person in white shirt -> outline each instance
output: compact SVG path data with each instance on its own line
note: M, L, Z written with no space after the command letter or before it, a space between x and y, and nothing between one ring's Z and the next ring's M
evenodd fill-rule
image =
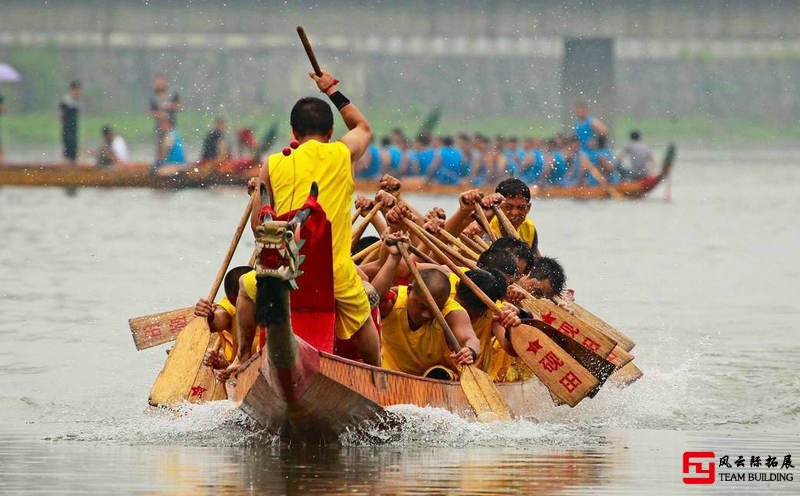
M655 162L652 152L648 146L641 142L641 133L635 130L630 133L630 141L618 155L619 160L626 158L629 165L628 168L623 169L623 175L630 180L639 180L653 173Z
M96 153L97 161L97 166L103 168L110 167L128 162L129 159L127 146L123 138L115 133L109 125L102 128L103 143Z

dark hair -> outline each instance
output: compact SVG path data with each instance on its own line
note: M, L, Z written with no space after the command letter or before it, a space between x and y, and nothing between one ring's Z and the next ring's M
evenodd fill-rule
M377 236L365 236L361 238L356 242L352 245L351 252L351 256L356 254L380 240Z
M528 274L532 277L539 280L548 280L556 295L561 294L564 289L566 278L564 269L556 259L551 257L535 257L529 265Z
M452 137L450 136L446 136L442 138L442 140L443 146L447 147L451 147L454 145L454 141Z
M253 270L253 267L249 266L238 266L230 270L229 270L224 279L224 288L225 294L229 301L235 306L236 302L239 290L239 280L241 276Z
M329 133L333 127L333 114L329 105L324 101L315 97L305 97L298 100L291 110L290 119L290 125L297 135L301 137L316 134L323 135Z
M383 137L381 140L381 146L384 147L388 147L391 143L391 141L389 137L387 136L388 137Z
M466 133L460 133L458 136L458 138L462 140L468 141L470 140L470 136Z
M435 301L449 295L451 288L450 278L440 270L435 268L430 269L424 269L419 272L422 280L429 290ZM408 286L413 289L416 285L416 282L413 283Z
M430 144L431 140L431 139L430 135L423 133L424 134L419 134L416 139L416 141L422 145L426 146Z
M521 180L517 178L509 178L500 182L497 186L495 191L506 198L517 197L523 197L529 202L531 198L530 188Z
M507 283L503 274L495 270L491 271L481 270L469 270L464 274L493 301L501 300L505 295L507 290ZM468 310L484 312L488 307L467 285L460 281L456 288L456 297L459 303Z
M101 128L101 132L103 136L108 136L111 134L112 130L112 129L109 125L105 125Z
M71 82L70 80L69 87L70 89L75 88L81 88L81 81L79 80L72 80Z
M607 136L603 134L601 134L597 136L597 144L598 148L602 149L606 148L607 140Z
M506 250L494 249L491 247L481 253L477 261L478 268L485 270L495 270L507 276L514 277L519 277L519 271L515 261L512 256Z
M636 130L632 130L630 134L630 139L634 141L639 141L641 137L641 135L640 131Z
M499 237L490 247L490 249L502 250L517 258L525 260L526 264L526 272L534 257L534 253L530 246L525 241L521 239L509 237Z

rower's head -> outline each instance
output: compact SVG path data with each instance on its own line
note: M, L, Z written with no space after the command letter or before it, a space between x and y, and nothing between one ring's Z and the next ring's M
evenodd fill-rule
M219 116L215 118L215 129L222 130L220 131L225 131L227 127L227 122L225 118L220 116Z
M518 265L513 256L504 250L491 247L481 253L477 261L477 266L481 269L488 271L496 271L502 274L509 284L517 281L521 275Z
M535 257L530 265L528 273L530 284L526 289L535 297L542 298L551 298L561 294L564 289L566 280L564 269L555 258L547 257Z
M641 137L641 135L640 131L636 130L632 130L630 133L630 137L629 135L631 141L640 141Z
M450 295L451 287L449 278L445 273L440 270L434 268L421 270L420 275L423 281L429 290L439 310L443 309ZM422 291L416 287L416 282L408 286L408 298L407 307L408 317L410 321L419 325L434 319L436 310L431 308L428 304Z
M531 207L531 195L529 187L521 180L517 178L510 178L500 182L495 191L503 196L504 200L500 205L501 210L504 212L515 228L519 228L523 223Z
M415 149L421 151L430 148L431 144L431 136L426 133L422 133L417 136L415 143Z
M464 274L491 300L495 302L504 298L507 291L508 284L503 274L495 270L490 271L482 270L470 270ZM456 288L456 294L455 298L458 303L462 305L472 319L477 318L484 314L487 309L486 304L465 284L460 280Z
M534 258L534 254L532 249L524 240L510 237L499 237L490 247L490 249L504 251L510 255L514 260L521 275L527 272L531 263Z
M583 101L578 101L575 105L574 110L575 116L580 120L585 120L588 116L588 106L587 102Z
M223 287L224 287L225 294L230 303L232 303L235 307L240 287L240 278L254 269L250 266L238 266L228 271L224 279Z
M328 142L332 136L333 130L333 114L331 109L327 102L315 97L305 97L298 100L292 109L290 115L290 123L294 139L304 142L310 139L315 139L321 142Z
M380 242L380 238L376 236L365 236L361 238L351 246L351 255L354 255L374 244Z

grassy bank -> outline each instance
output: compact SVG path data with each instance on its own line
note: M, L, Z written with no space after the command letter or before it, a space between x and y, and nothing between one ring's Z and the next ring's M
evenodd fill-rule
M624 141L632 128L640 129L648 141L664 142L673 140L684 144L711 145L716 144L744 146L748 144L767 145L795 144L800 142L800 123L789 124L738 118L711 118L703 116L686 116L678 118L640 118L628 115L618 115L614 123L617 141ZM550 136L562 128L558 119L517 116L453 116L444 112L437 129L437 133L478 132L490 134ZM5 148L59 143L61 127L55 113L10 113L3 115L0 127ZM153 122L146 113L116 113L112 114L85 114L80 117L81 146L96 146L100 140L100 127L110 124L131 144L152 143ZM413 135L427 116L427 109L407 107L403 109L368 108L364 111L370 118L377 136L382 136L396 126ZM185 111L178 116L178 130L188 143L199 142L212 124L214 115L200 112ZM259 138L273 122L280 122L281 132L288 127L288 114L276 112L254 115L229 116L231 128L248 127L254 128ZM343 124L337 118L337 130L343 129Z

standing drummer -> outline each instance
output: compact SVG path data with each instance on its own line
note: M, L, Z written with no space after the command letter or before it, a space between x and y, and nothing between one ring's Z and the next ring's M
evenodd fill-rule
M380 366L380 339L375 325L370 317L370 302L351 256L351 207L354 188L353 166L363 155L374 137L367 118L338 89L338 82L330 73L324 72L320 76L309 74L320 89L336 107L349 130L338 141L330 142L333 131L333 114L327 102L315 97L303 97L291 109L290 120L292 134L297 143L294 149L272 155L261 169L260 178L268 187L276 214L281 215L304 206L313 181L317 183L319 190L318 200L331 224L334 292L336 302L335 333L339 339L354 339L361 357L369 364ZM255 334L256 272L252 271L242 277L237 302L237 318L240 347L235 361L219 378L224 379L253 354L249 346ZM261 222L259 215L261 202L260 188L255 188L252 224L254 231Z

